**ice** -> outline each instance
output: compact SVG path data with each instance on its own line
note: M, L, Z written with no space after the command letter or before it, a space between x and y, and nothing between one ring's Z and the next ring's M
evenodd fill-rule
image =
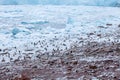
M22 33L22 32L26 34L30 34L29 30L21 28L18 28L16 27L11 30L13 31L11 31L13 36L18 35L16 34Z
M15 35L19 33L21 31L17 28L15 28L12 30L12 34Z
M25 25L26 24L37 24L41 25L49 23L48 21L40 21L36 22L22 22L20 23Z
M67 24L73 24L74 22L72 18L70 17L68 17Z

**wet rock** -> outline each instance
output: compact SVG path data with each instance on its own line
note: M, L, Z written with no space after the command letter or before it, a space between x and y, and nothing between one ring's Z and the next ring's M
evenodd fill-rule
M117 26L120 27L120 24Z
M52 66L53 65L56 63L53 61L48 61L48 64Z
M36 65L31 68L38 68L38 66Z
M101 37L101 34L97 34L98 37Z
M73 67L72 66L68 66L67 69L67 71L72 71Z
M108 27L101 26L97 26L100 28L106 28Z
M107 22L106 26L112 26L112 24L108 23Z
M116 52L120 53L120 48L116 48Z
M2 50L3 49L0 49L0 53Z
M104 26L97 26L100 28L104 28Z
M94 33L89 33L89 35L94 35Z

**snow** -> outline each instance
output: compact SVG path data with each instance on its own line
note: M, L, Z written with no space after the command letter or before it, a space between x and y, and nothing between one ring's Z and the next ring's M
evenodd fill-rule
M48 52L52 53L53 50L61 49L59 50L63 51L70 48L72 43L73 44L78 44L79 39L81 38L86 39L88 34L92 32L100 33L104 34L107 33L112 34L116 32L116 30L119 30L116 26L120 24L120 13L119 8L111 7L105 7L75 6L40 6L38 5L34 6L26 5L12 6L8 5L10 6L0 6L0 49L4 50L6 49L9 55L5 55L3 51L1 52L0 53L0 60L1 62L4 57L6 63L7 62L13 61L19 58L20 60L24 58L28 53L34 53L28 56L33 56L35 57L31 57L34 59L37 54L38 50L43 53ZM100 38L94 35L92 36L95 42L96 41L101 42L107 40L105 37L100 39ZM109 27L105 25L108 23L113 23L112 27ZM104 26L108 29L103 29L98 27L99 26ZM112 41L114 37L112 36L108 38ZM11 61L10 58L14 58Z
M86 5L101 6L120 6L120 0L0 0L0 4L7 5L13 5L26 4L30 4L34 5L39 4L44 5L48 4L46 5Z

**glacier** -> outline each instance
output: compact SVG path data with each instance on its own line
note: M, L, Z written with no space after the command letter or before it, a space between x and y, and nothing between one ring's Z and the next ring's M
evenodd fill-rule
M120 6L120 0L0 0L0 4L3 5L26 5L24 4L31 5L81 5L96 6Z
M88 6L70 6L62 5L64 6L48 5L44 6L38 5L37 6L33 5L18 5L16 6L12 5L6 6L8 5L1 5L0 8L0 49L4 50L5 49L9 49L12 51L7 51L11 53L9 56L13 58L12 61L16 60L20 55L20 60L24 60L22 59L29 53L23 54L27 50L34 50L30 53L33 53L32 56L36 56L37 54L38 53L34 52L39 50L44 53L53 51L53 49L56 50L59 48L60 50L62 49L63 51L66 50L66 45L68 50L72 44L77 42L75 41L79 42L80 38L86 39L87 41L88 35L93 33L96 35L92 35L90 38L97 42L102 42L109 39L113 41L115 37L115 41L116 39L116 35L120 28L116 26L120 25L120 8L116 7L108 7ZM0 56L0 63L4 57L5 62L10 62L10 58L5 56ZM15 55L14 53L16 53L14 47L15 47L20 51L22 52L21 55L19 53ZM106 37L99 38L98 34L101 34ZM0 55L4 54L0 51ZM81 46L81 43L76 43ZM112 36L105 36L107 35L114 35ZM35 57L30 58L33 60L34 58ZM108 25L112 25L113 26L108 26ZM112 10L113 12L110 11Z

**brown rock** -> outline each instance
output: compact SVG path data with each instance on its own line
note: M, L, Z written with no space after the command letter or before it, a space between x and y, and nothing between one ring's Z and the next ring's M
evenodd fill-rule
M31 80L31 79L24 75L20 76L22 77L15 77L14 80Z
M73 61L73 65L77 65L78 63L78 61Z
M97 66L91 65L88 67L91 69L97 69Z

